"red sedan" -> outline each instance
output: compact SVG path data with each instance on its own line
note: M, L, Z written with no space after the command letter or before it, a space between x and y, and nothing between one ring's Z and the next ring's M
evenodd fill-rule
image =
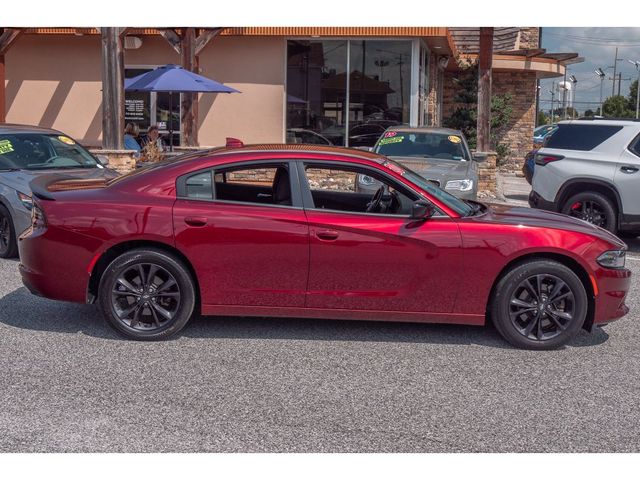
M489 205L456 199L404 167L379 155L357 150L301 145L261 145L219 149L163 162L110 181L91 181L49 176L32 182L34 201L32 226L20 238L21 275L26 286L35 294L63 301L97 303L108 323L119 332L134 339L158 340L178 333L196 311L208 315L270 316L452 323L482 326L489 318L507 341L521 348L551 349L567 343L580 329L605 324L628 313L625 297L630 284L630 271L624 268L626 245L611 233L571 217L531 209ZM355 192L358 176L372 177L382 184L373 195Z

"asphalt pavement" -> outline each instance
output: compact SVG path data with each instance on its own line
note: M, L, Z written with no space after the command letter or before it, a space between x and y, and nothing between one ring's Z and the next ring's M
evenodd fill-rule
M634 240L628 264L634 273L629 316L592 333L582 332L569 346L557 351L535 352L512 349L492 328L292 319L197 318L175 339L158 343L141 343L119 339L106 325L95 307L56 302L32 296L20 283L16 261L0 260L0 452L478 452L602 452L640 452L640 240Z

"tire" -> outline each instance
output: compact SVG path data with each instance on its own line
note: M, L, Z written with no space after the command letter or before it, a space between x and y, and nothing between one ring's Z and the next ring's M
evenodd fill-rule
M177 334L187 323L194 311L196 297L193 279L184 264L172 255L160 249L148 248L141 248L124 253L111 262L101 277L98 295L99 308L108 324L123 336L136 340L163 340Z
M588 308L588 297L584 286L578 276L567 266L552 260L532 260L516 265L503 275L496 286L490 306L490 316L497 330L507 342L519 348L534 350L549 350L563 346L580 330L585 321ZM554 294L557 301L548 301L556 286L561 286L558 280L565 285ZM543 294L534 297L531 289L525 286L526 281L535 289ZM527 332L535 318L540 320ZM537 285L537 279L541 280L541 290ZM526 304L534 308L528 308L522 304ZM564 327L559 327L558 322Z
M10 213L5 206L0 205L0 258L16 258L18 255L18 251L13 220Z
M572 196L564 203L561 213L579 218L602 227L615 234L617 231L617 211L615 206L611 200L600 193L587 191Z

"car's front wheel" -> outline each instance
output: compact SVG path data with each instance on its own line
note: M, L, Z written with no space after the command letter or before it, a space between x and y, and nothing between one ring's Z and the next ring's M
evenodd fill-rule
M102 275L99 288L98 299L103 315L110 326L128 338L139 340L159 340L167 338L177 333L185 326L192 314L195 306L195 294L194 283L189 272L181 261L173 256L159 249L141 248L122 254L110 263Z
M552 260L533 260L516 265L501 278L496 286L491 304L490 313L497 330L511 344L520 348L540 350L554 349L566 344L583 326L587 314L588 302L586 290L579 277L567 266Z
M18 253L16 238L12 218L10 213L4 205L0 205L0 258L15 258Z

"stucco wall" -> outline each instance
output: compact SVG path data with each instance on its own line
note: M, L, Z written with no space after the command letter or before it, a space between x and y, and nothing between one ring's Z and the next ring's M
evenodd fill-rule
M12 46L6 57L7 122L38 125L62 130L88 146L100 146L102 130L101 103L101 49L99 36L24 35ZM241 94L201 94L199 100L199 144L204 145L222 145L227 136L237 137L246 142L283 142L284 61L284 40L280 37L220 37L214 39L200 54L201 73L240 90ZM125 66L159 65L180 62L179 55L160 36L144 36L141 48L134 50L125 50Z

